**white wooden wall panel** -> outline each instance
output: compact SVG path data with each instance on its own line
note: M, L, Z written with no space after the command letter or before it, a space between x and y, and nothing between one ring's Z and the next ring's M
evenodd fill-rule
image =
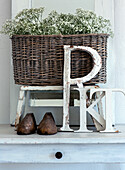
M107 50L108 54L107 61L107 82L104 86L103 84L102 86L110 88L117 88L116 84L115 86L116 74L115 76L116 68L115 69L116 61L115 52L114 47L115 49L114 40L114 36L113 38L109 38L108 41L108 46ZM111 22L113 33L114 31L114 24L115 20L114 15L114 0L95 0L95 12L96 14L104 17L105 18L110 20ZM112 101L113 107L113 111L114 115L116 114L115 111L115 94ZM114 124L119 124L118 120L116 119L115 121L115 115L114 118Z
M115 61L114 44L114 38L109 38L108 45L108 54L107 63L108 61L107 66L107 82L105 86L108 87L113 87L111 88L115 87ZM114 32L114 0L95 0L95 11L97 15L100 15L104 17L105 18L110 20L112 25L112 29Z
M19 85L15 85L13 75L13 69L12 58L11 56L10 72L10 124L13 124L14 120L15 120L17 105L19 90L20 85L19 87ZM16 0L12 0L12 18L14 18L17 13L21 11L21 10L25 8L29 8L30 4L30 1L28 0L20 0L22 1Z
M115 47L116 61L116 65L115 69L116 79L115 83L118 88L124 88L125 90L125 0L114 0L115 6L115 38ZM117 102L116 109L116 121L119 123L125 124L125 99L123 95L118 95L120 94L116 95L116 104Z
M32 7L36 8L41 6L44 7L45 7L44 17L45 16L46 16L53 10L55 10L59 12L68 13L75 13L75 10L78 8L82 8L88 10L94 10L94 4L95 0L41 0L43 1L39 0L32 0Z
M8 40L8 36L2 35L0 33L0 124L5 124L9 123L9 113L10 109L9 90L9 77L10 59L10 41ZM11 4L10 0L0 0L0 31L2 27L2 26L6 19L8 19L11 17L11 13L10 6Z

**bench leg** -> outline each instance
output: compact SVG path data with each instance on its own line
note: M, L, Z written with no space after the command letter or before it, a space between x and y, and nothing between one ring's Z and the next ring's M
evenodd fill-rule
M15 126L17 126L19 123L21 115L23 112L25 105L25 91L21 90L20 89L19 96L18 105L17 106L17 110L15 122Z

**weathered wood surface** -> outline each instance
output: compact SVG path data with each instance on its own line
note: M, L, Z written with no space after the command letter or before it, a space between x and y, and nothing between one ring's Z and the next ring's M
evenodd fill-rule
M61 131L72 131L74 130L70 128L69 124L70 124L69 116L69 112L70 94L70 86L73 85L77 85L79 89L75 89L78 90L80 93L80 127L78 131L76 132L89 132L86 126L86 90L83 86L83 82L84 83L92 79L99 71L101 67L102 63L101 58L97 51L91 48L92 47L80 46L76 46L64 45L64 67L63 84L64 89L63 92L63 126L61 127ZM71 79L70 74L71 76L71 52L75 50L81 50L85 51L90 54L93 60L93 67L90 73L89 73L85 76L81 78L79 78Z
M52 136L42 136L35 134L27 136L18 136L14 130L14 128L6 125L0 125L0 163L125 163L125 126L118 126L122 133L103 133L105 134L99 133L71 133L73 132L64 133L62 132ZM62 152L62 159L57 159L54 155L58 152Z
M36 133L36 134L21 136L17 135L17 134L14 127L12 127L9 125L0 125L0 144L100 144L98 143L103 144L125 144L125 125L118 126L114 127L117 129L117 128L122 132L120 133L100 133L96 132L92 133L78 133L66 132L68 133L62 132L58 132L57 134L48 136L41 136Z
M17 126L19 123L21 115L22 114L25 107L25 100L26 92L20 89L19 96L19 98L17 108L16 118L15 122L15 126Z
M43 145L38 144L39 145L0 145L0 149L1 153L0 158L0 163L125 163L125 153L123 152L125 149L125 144L114 144L112 147L112 144L94 144L88 145L90 144L80 145L82 144L76 145L72 145L74 144L68 145L61 145L63 144L57 145L54 144L48 145L45 144ZM62 155L63 155L61 159L56 159L55 155L58 151L62 153Z

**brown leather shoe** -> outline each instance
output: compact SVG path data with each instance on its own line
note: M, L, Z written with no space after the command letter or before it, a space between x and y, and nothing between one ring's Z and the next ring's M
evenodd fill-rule
M37 129L37 133L41 135L50 135L58 133L57 132L57 128L55 122L55 121L51 112L47 112L44 116Z
M30 113L26 114L26 115L19 124L17 128L17 134L20 135L26 135L35 133L36 129L37 129L36 122L35 118L33 113Z

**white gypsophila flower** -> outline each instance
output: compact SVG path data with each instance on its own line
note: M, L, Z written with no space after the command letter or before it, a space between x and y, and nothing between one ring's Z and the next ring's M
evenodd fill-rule
M52 11L44 20L42 16L45 8L41 7L39 8L25 9L18 13L14 19L15 20L7 20L3 26L2 29L1 33L8 34L10 37L15 34L26 34L37 35L44 34L42 35L53 34L79 34L98 33L106 33L111 35L114 33L112 33L110 21L105 19L101 16L98 17L94 12L90 11L86 11L82 9L76 9L76 13L74 14L69 14L71 13L66 14L62 13L60 14L55 11Z

